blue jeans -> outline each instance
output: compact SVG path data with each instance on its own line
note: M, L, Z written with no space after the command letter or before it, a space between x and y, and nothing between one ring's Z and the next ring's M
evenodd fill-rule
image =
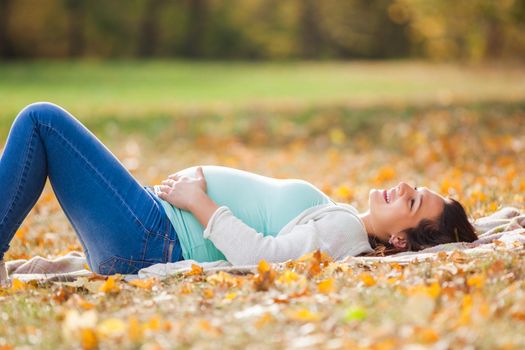
M57 105L43 102L29 105L19 113L12 126L0 162L0 261L4 256L15 233L41 194L48 176L57 198L81 243L92 271L106 275L118 273L126 274L135 273L140 269L156 263L164 263L182 260L182 250L176 233L152 188L140 185L111 152L87 129L73 116Z

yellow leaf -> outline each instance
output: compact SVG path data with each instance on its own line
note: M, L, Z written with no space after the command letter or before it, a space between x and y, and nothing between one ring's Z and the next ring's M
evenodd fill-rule
M361 273L359 277L362 282L367 286L374 286L376 283L376 281L372 275L368 273L364 272L365 273Z
M301 309L292 311L287 311L287 316L288 314L289 319L299 321L317 321L321 319L320 315L317 313L312 312L308 309L304 308Z
M436 298L440 295L441 291L441 287L439 283L438 282L434 282L429 286L427 287L427 291L428 295L434 298Z
M156 315L155 315L151 317L148 322L144 325L145 329L153 331L158 331L161 327L161 320L160 316Z
M29 284L26 283L16 278L15 277L12 281L11 291L20 291L28 289L30 287Z
M264 260L260 260L258 266L258 274L254 276L252 282L254 287L256 291L266 291L274 284L277 272Z
M298 281L300 278L298 274L288 269L287 269L279 276L278 280L280 283L289 284L290 284L295 281Z
M109 294L112 293L116 293L120 292L121 289L117 282L117 278L114 276L109 276L105 282L100 286L99 291Z
M144 333L144 329L138 320L135 316L131 316L129 319L128 324L128 337L131 341L132 342L136 343L140 343L143 341Z
M189 283L182 283L179 290L181 294L191 294L193 291L193 285Z
M97 336L94 330L90 328L85 328L81 330L81 345L84 350L93 350L98 348L98 341Z
M112 318L105 320L97 326L96 331L97 329L97 333L103 337L112 337L119 336L125 333L126 329L126 324L121 320L117 318Z
M213 298L214 294L213 290L210 288L206 288L202 290L202 293L205 298L209 299Z
M317 285L318 291L323 294L328 294L334 291L335 291L334 280L333 278L329 278L319 282Z
M468 295L464 295L462 303L461 312L459 320L459 324L462 325L467 325L470 323L471 319L471 314L473 302L472 297L471 295L467 294Z
M238 287L243 284L243 280L223 271L219 271L219 272L209 276L206 279L207 282L214 286L217 285L224 287L230 288L233 287Z
M344 143L346 138L346 136L344 132L341 128L332 128L329 133L329 137L332 143L336 145L340 145Z
M228 294L227 294L224 299L228 300L232 300L236 298L237 297L237 293L233 292Z
M485 282L485 278L483 275L477 274L472 276L467 279L467 285L472 287L481 288L483 287Z
M150 277L152 278L144 279L136 279L129 282L129 284L138 288L144 289L151 290L154 285L158 282L158 279L154 277Z
M27 226L22 226L16 231L15 236L17 239L17 240L21 241L22 244L24 244L27 242L26 235L27 234L29 230Z
M97 323L98 316L96 312L92 310L80 313L76 310L70 310L66 312L62 326L62 334L65 341L71 343L81 341L82 347L86 349L93 349L97 347L98 341L94 329Z
M439 340L439 336L436 331L430 328L421 327L417 327L415 333L420 341L427 344L434 343L438 340Z
M257 329L259 329L270 323L270 322L274 320L274 317L269 313L264 313L259 319L255 321L255 324L254 324Z
M351 188L346 185L340 185L336 190L336 194L337 196L342 198L347 201L351 201L353 199L354 195L354 193Z
M263 273L269 271L270 271L271 268L270 265L263 259L259 261L258 267L258 271L259 273Z
M211 334L216 336L221 335L222 332L221 331L218 327L213 326L208 320L199 320L198 325L199 328Z
M374 180L375 180L376 183L380 184L387 181L391 180L396 176L396 172L395 169L389 166L385 166L381 168L380 168Z
M191 271L185 273L185 276L195 276L204 274L204 270L201 266L194 264L192 264L191 267Z

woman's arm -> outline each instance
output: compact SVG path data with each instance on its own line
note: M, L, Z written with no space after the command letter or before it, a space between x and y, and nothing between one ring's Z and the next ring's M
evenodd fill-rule
M210 219L214 213L219 207L206 193L202 192L201 194L196 195L195 200L189 207L189 211L194 215L202 226L206 228Z
M158 195L160 198L183 210L190 211L197 219L203 227L207 227L209 220L213 214L219 207L206 193L206 181L201 167L196 168L196 177L192 178L183 176L171 175L168 180L162 181L163 185L159 186L160 191Z

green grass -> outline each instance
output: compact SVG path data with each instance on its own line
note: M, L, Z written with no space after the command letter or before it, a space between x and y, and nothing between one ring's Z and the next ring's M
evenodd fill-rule
M0 64L0 120L10 118L26 104L40 100L52 101L62 105L85 118L101 116L147 116L160 113L172 114L182 110L188 113L196 109L215 109L266 106L296 106L343 103L355 106L385 104L415 104L432 102L447 103L457 101L504 100L516 100L525 98L525 72L522 68L481 67L435 64L408 61L390 62L329 62L323 63L301 62L259 63L232 62L140 61L108 61L50 62L38 61L34 62Z

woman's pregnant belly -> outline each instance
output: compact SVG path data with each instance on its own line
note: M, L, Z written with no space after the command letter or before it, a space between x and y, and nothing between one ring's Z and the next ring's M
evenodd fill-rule
M275 236L285 225L305 210L311 207L331 202L330 198L314 186L306 181L295 179L277 179L223 166L202 166L207 185L207 194L220 206L226 206L242 221L262 234ZM198 261L210 261L224 259L223 255L215 248L212 242L202 237L203 227L191 213L174 207L177 220L173 222L183 248L184 259L194 259ZM194 176L196 167L191 167L178 172L181 175Z
M325 194L308 182L296 179L278 179L264 176L232 168L219 166L202 166L206 178L208 195L220 206L225 205L241 220L261 233L275 235L290 221L306 209L314 206L331 202ZM194 175L196 167L192 167L179 172L181 174Z

